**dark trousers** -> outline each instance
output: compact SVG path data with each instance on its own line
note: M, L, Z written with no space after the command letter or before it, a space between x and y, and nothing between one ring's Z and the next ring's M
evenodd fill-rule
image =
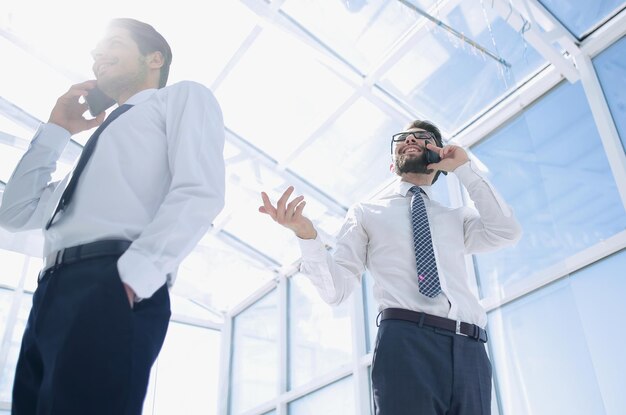
M491 400L491 365L485 350L484 343L440 329L431 328L403 320L383 320L380 325L373 359L372 374L372 384L375 415L489 415Z
M131 308L117 270L117 257L110 256L87 260L58 268L43 275L33 297L33 304L23 338L17 366L13 391L12 415L141 415L151 368L163 344L170 317L169 293L165 284L150 298L137 303Z

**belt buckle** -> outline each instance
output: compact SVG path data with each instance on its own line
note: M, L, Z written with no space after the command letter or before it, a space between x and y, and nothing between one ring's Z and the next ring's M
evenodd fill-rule
M461 327L461 322L460 320L456 320L456 323L455 334L464 336L469 337L469 336L465 334L460 331Z

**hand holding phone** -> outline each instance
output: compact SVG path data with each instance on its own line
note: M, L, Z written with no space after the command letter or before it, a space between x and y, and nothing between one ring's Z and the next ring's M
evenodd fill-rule
M87 102L81 101L80 97L86 97L92 89L96 87L96 80L92 80L72 85L67 92L66 92L57 99L56 103L51 112L48 122L55 124L69 131L72 135L95 127L101 124L104 119L105 113L102 111L93 118L89 119L85 118L84 114L88 107Z
M107 95L103 92L96 86L88 91L88 93L85 97L89 110L90 114L94 117L96 117L104 111L114 105L116 102L115 100Z

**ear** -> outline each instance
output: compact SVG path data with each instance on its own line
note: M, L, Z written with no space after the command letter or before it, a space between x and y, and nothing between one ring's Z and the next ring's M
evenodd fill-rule
M391 173L395 173L395 168L394 163L390 163L390 164L389 168Z
M158 69L162 67L164 65L165 61L165 60L161 52L157 51L156 51L149 54L148 53L147 60L146 60L150 68L154 69Z

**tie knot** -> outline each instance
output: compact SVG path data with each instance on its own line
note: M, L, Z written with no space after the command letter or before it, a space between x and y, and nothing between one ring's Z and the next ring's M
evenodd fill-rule
M421 192L425 192L418 186L412 186L409 190L411 193L416 195L420 193Z

